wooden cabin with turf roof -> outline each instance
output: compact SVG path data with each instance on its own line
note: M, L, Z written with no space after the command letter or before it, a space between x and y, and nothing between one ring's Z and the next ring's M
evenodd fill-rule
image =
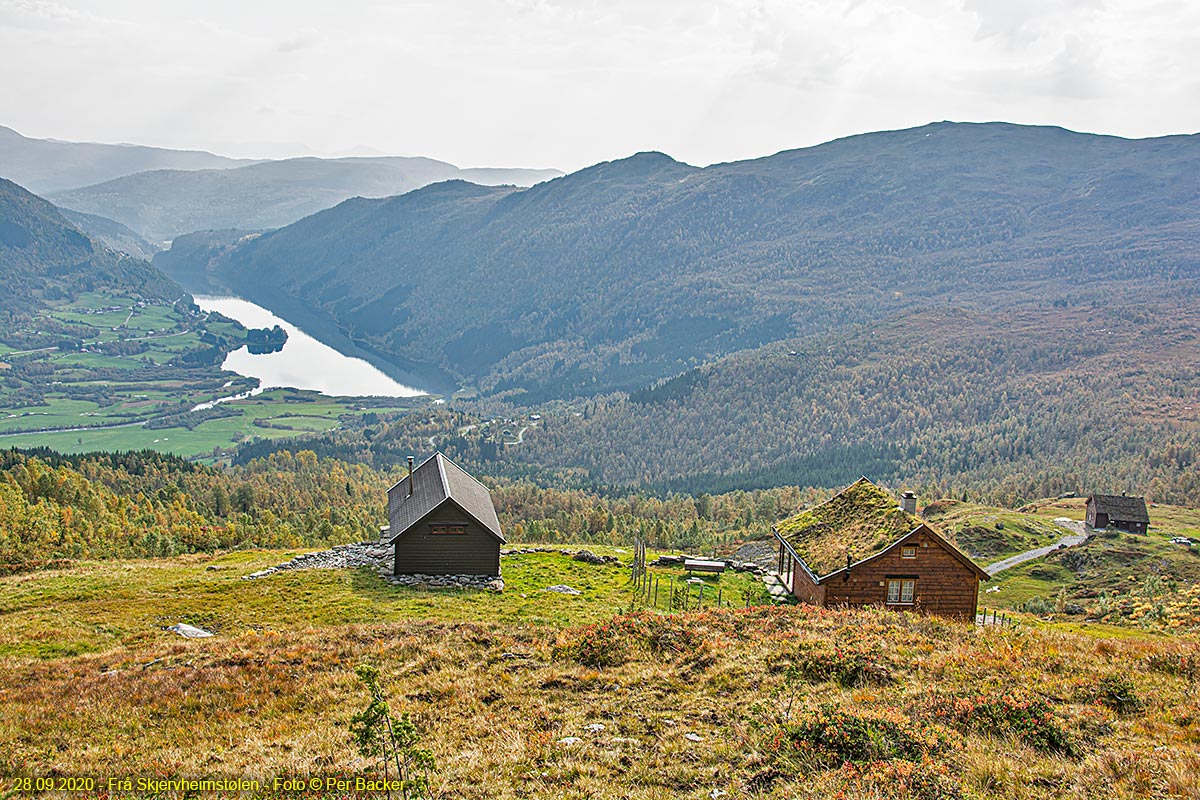
M1109 495L1093 494L1086 499L1086 524L1092 528L1101 530L1110 527L1132 533L1147 534L1150 520L1144 498L1125 495Z
M389 524L387 534L394 549L394 574L457 575L500 576L500 549L505 540L489 491L476 479L440 452L436 453L414 469L411 456L408 475L388 490Z
M912 610L974 621L980 583L990 576L950 542L905 507L914 508L908 496L900 500L863 477L822 504L776 524L772 530L778 544L777 574L788 591L801 601L824 607L877 605L889 608Z

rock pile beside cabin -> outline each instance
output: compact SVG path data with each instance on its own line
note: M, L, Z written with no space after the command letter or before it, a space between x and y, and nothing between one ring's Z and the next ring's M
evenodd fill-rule
M376 568L381 578L394 585L415 586L422 585L441 588L473 588L502 591L504 587L503 580L496 575L393 575L394 554L391 548L378 542L364 542L352 544L339 545L324 551L302 554L285 563L244 576L248 579L262 578L278 572L303 569L353 569L363 567Z
M244 577L244 579L260 579L279 572L304 569L354 569L362 567L374 568L382 579L395 586L427 586L437 588L467 588L503 591L505 583L500 576L459 574L447 575L416 574L394 575L394 551L386 544L375 541L340 545L322 551L298 555L288 562L258 571ZM585 549L574 551L567 549L543 547L520 547L500 550L501 556L556 552L580 562L602 566L621 566L621 561L615 556L595 554ZM764 568L751 561L726 560L727 567L736 571L762 574ZM690 557L682 554L677 556L663 555L654 562L654 566L680 566Z
M352 544L338 545L328 550L312 553L301 554L286 563L264 569L246 576L247 579L257 579L282 571L305 569L341 569L378 566L386 559L390 567L392 555L390 550L374 541Z

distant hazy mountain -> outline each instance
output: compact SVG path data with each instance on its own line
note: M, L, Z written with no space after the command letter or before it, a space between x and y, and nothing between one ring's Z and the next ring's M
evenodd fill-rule
M115 251L149 261L159 252L160 248L120 223L105 217L59 208L64 217L92 239Z
M193 171L159 170L130 175L93 186L54 194L53 200L64 207L112 218L154 241L168 241L181 234L201 230L235 228L264 229L280 227L355 196L384 197L399 194L433 183L454 178L482 184L528 186L563 174L555 170L507 169L464 169L428 158L381 157L328 159L300 158L266 162L231 170L227 169Z
M137 297L175 300L183 293L181 288L144 260L117 253L94 242L66 219L55 206L8 180L0 179L0 311L29 313L48 301L71 297L83 292L103 289L119 291Z
M201 231L180 235L172 241L170 249L156 254L153 259L153 265L168 276L187 283L187 290L195 294L215 294L222 295L232 293L233 289L216 271L210 268L238 246L259 234L235 229Z
M909 130L869 134L750 161L694 168L653 152L603 164L523 190L447 181L391 199L350 201L180 269L219 274L221 281L266 305L296 303L329 316L348 334L397 359L432 362L492 391L519 390L537 398L633 387L737 349L920 307L950 303L967 308L1105 302L1139 292L1174 297L1195 296L1200 267L1200 136L1129 140L1011 124L940 124Z
M161 169L187 170L244 166L255 161L231 159L201 151L174 150L136 145L68 142L26 137L9 128L0 126L0 174L39 195L90 185L146 170Z

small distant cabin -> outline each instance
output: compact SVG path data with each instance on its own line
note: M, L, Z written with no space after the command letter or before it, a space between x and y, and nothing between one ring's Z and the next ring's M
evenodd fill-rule
M394 574L463 575L500 575L500 548L505 541L489 491L472 476L440 452L436 453L414 469L409 458L409 475L388 490L389 524L387 534L394 549Z
M989 578L986 572L915 514L915 496L908 494L900 500L863 477L821 505L778 523L772 530L778 544L777 573L786 588L800 601L824 607L877 605L895 609L905 609L970 620L975 619L980 582Z
M1144 498L1124 495L1105 495L1093 494L1086 499L1086 524L1095 529L1104 529L1109 527L1133 533L1147 533L1150 521Z

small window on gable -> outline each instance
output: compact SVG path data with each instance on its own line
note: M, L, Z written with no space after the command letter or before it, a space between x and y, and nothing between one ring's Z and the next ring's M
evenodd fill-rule
M910 559L916 558L917 552L917 548L914 546L903 546L901 552L901 558Z
M464 535L466 526L462 524L455 524L435 523L430 525L430 531L432 535Z

